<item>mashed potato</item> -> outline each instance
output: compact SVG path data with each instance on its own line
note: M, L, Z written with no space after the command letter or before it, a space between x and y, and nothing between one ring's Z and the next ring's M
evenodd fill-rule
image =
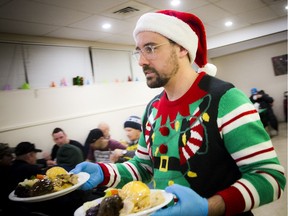
M106 194L104 198L100 203L96 200L84 203L83 206L84 211L88 216L87 212L92 211L97 211L97 214L101 204L102 202L102 208L104 204L103 200L110 196L119 196L122 200L123 204L123 208L119 211L120 216L124 216L130 214L135 213L151 208L160 204L164 202L165 198L160 190L152 191L149 188L146 184L140 181L132 181L123 186L122 189L110 188L106 190ZM105 205L109 206L110 204L106 200ZM107 215L106 213L102 215Z
M56 166L57 167L53 167L47 170L46 172L46 176L51 179L53 180L54 179L58 176L57 175L65 174L69 174L68 173L64 168Z
M132 181L123 186L124 187L120 190L119 191L119 196L124 200L127 202L132 202L134 206L132 212L138 212L151 206L150 203L150 190L148 186L142 182L140 181Z

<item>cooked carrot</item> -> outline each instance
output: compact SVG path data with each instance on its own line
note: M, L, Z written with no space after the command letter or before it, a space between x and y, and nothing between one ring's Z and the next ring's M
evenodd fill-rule
M40 180L45 178L45 175L39 174L37 174L36 177L37 179L41 179Z

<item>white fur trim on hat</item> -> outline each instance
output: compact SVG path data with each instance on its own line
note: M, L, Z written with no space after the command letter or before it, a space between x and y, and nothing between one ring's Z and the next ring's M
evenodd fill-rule
M203 71L210 75L211 76L215 76L217 72L217 68L214 64L208 63L203 67L198 69L198 73Z
M163 14L159 13L146 13L140 17L137 23L133 33L134 40L136 41L136 37L138 33L146 31L156 32L173 41L180 45L188 51L191 62L194 62L198 45L198 37L195 32L191 29L189 25L176 17Z

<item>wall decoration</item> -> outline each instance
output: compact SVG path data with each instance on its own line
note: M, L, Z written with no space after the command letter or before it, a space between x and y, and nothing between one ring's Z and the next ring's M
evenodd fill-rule
M83 86L84 84L84 78L80 76L75 76L77 77L73 77L73 85Z
M272 62L275 76L277 76L287 74L287 54L282 55L273 57L272 58Z

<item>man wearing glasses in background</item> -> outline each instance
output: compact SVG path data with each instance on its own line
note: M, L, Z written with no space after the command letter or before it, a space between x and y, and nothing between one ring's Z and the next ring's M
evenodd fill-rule
M286 183L284 169L280 164L271 141L262 124L257 112L245 94L231 84L213 77L216 73L216 67L207 63L207 53L205 29L200 19L192 14L168 10L148 13L140 17L134 30L134 38L136 42L136 48L134 54L143 70L147 84L151 88L163 87L164 91L149 103L143 116L143 131L141 135L135 157L127 162L121 164L85 163L78 164L72 172L77 173L81 171L90 173L91 177L81 189L87 189L99 185L120 188L128 182L138 179L146 183L153 181L155 189L163 189L174 194L178 201L173 205L155 212L152 216L183 215L253 215L252 209L271 202L281 197ZM196 71L192 66L193 62L200 68Z

